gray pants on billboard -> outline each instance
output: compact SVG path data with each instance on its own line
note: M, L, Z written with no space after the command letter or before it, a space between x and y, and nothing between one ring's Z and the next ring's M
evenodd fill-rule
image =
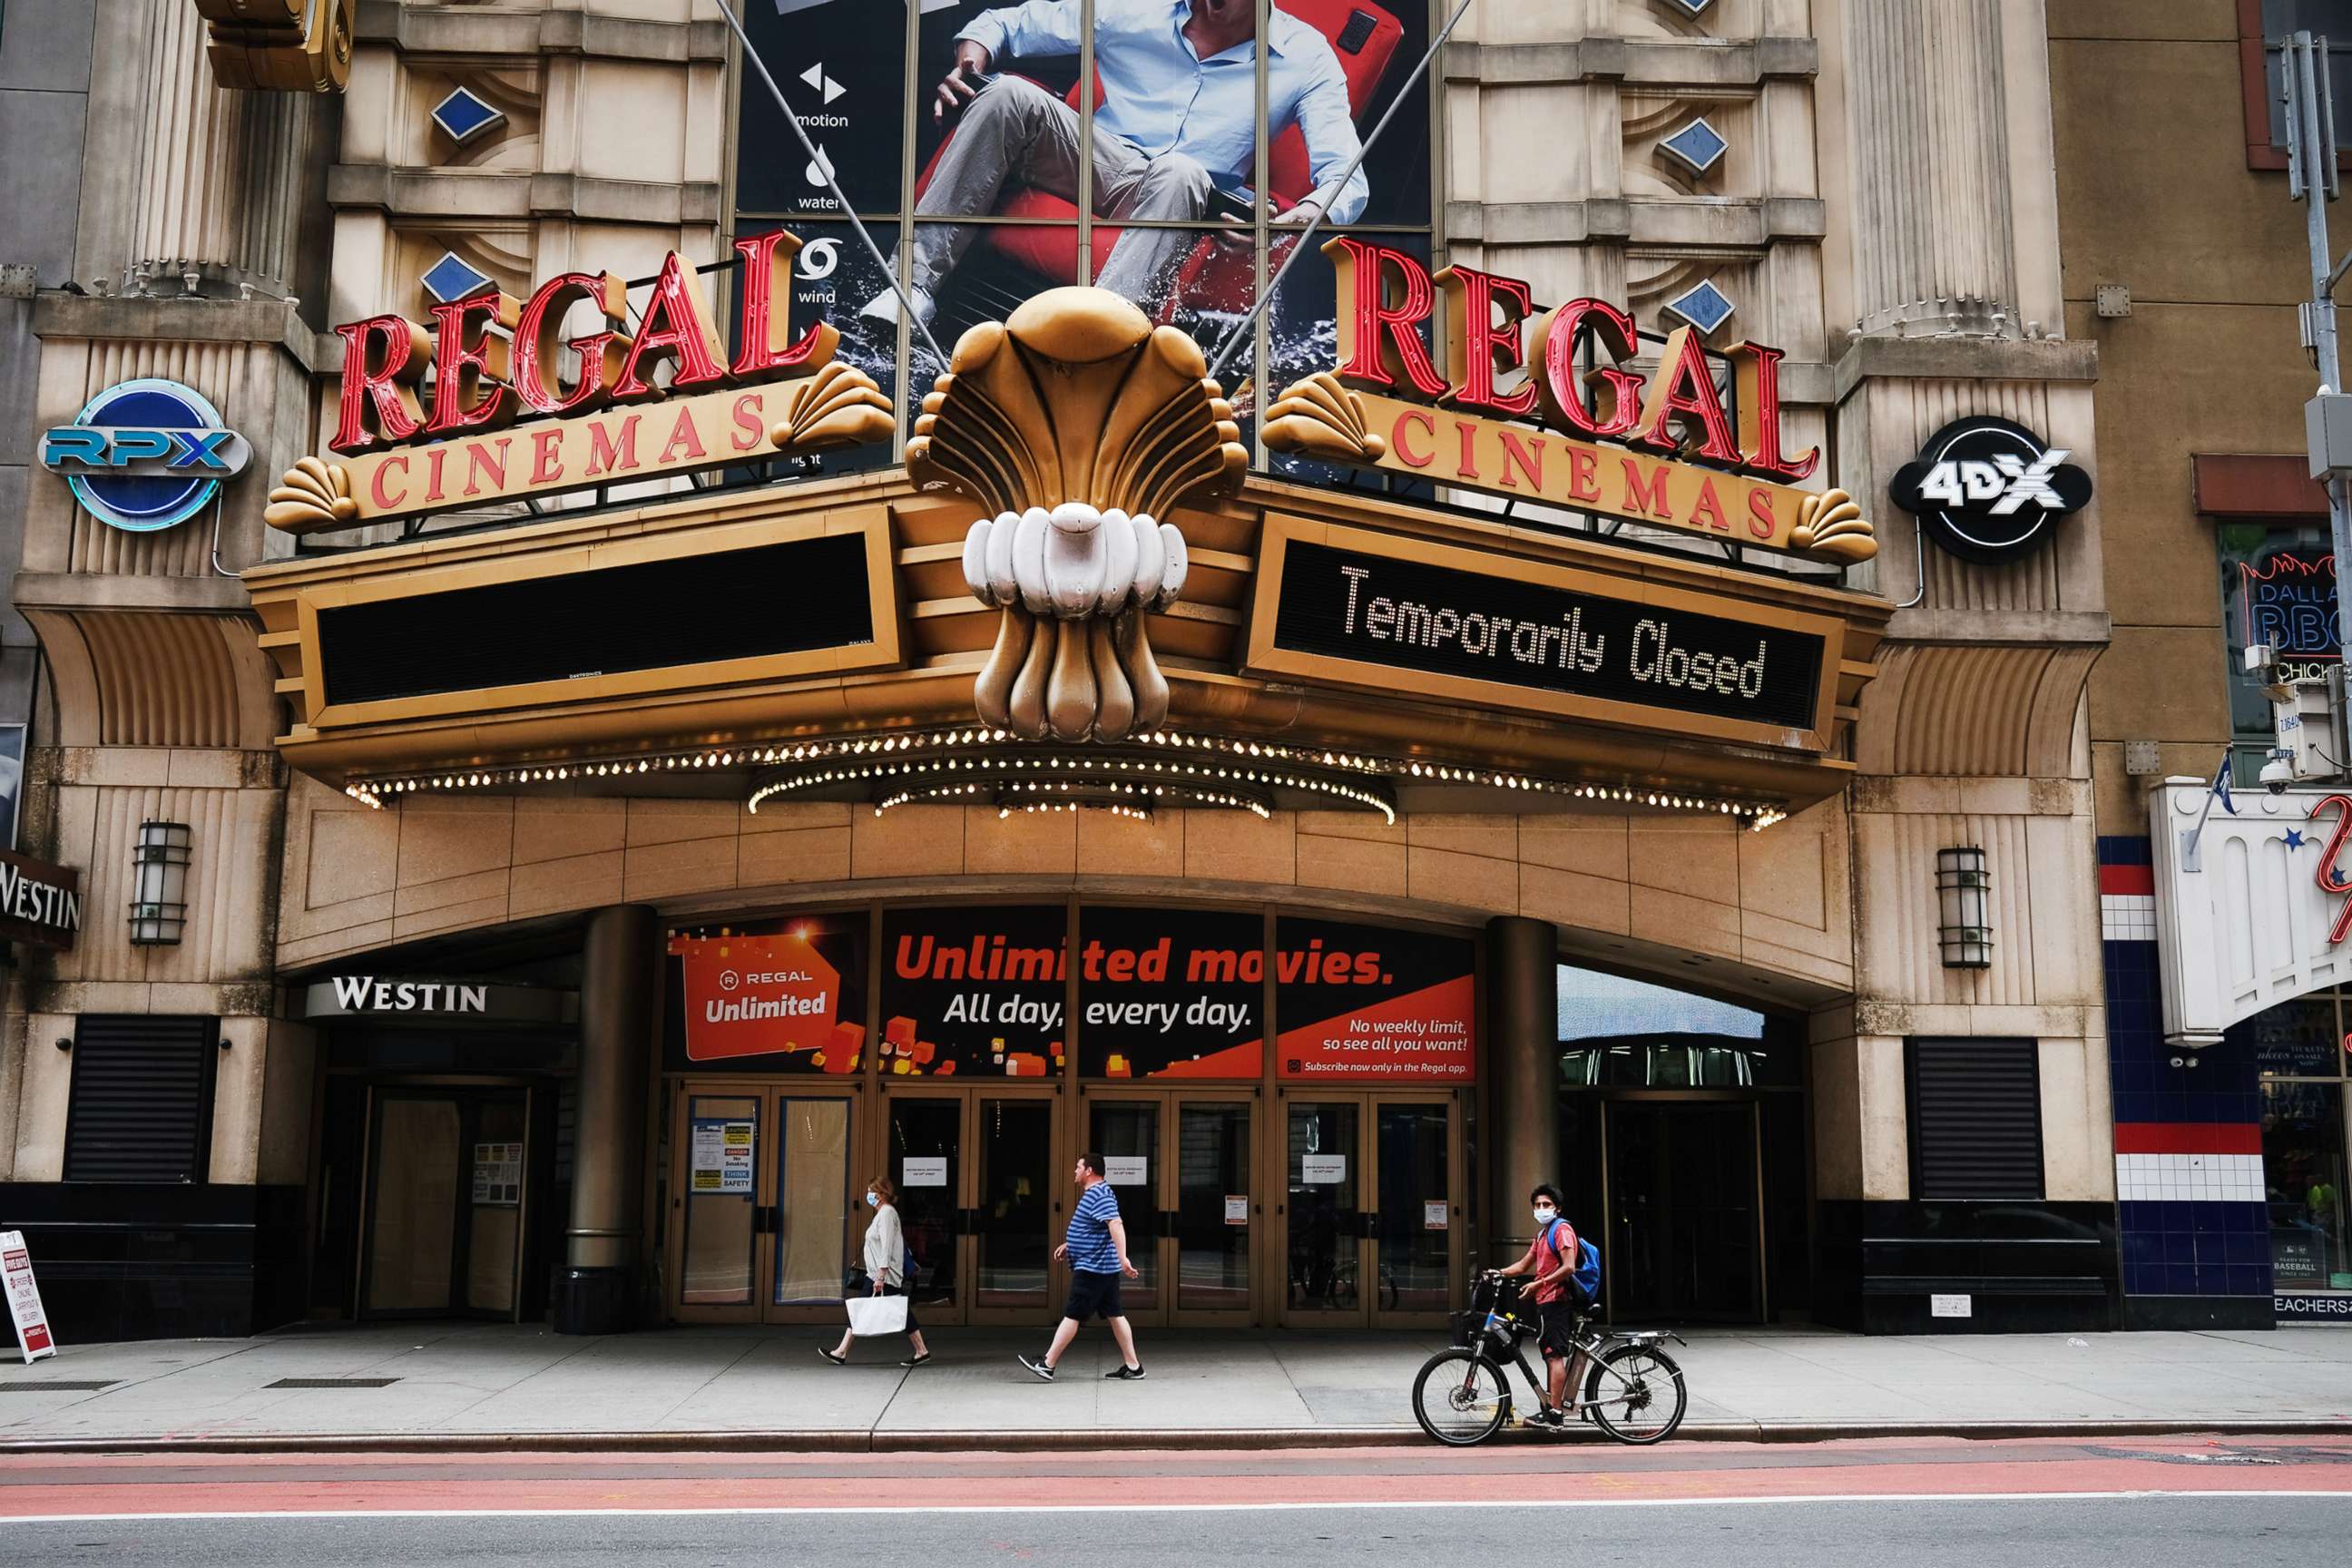
M980 231L980 226L927 223L919 220L993 213L1007 183L1029 185L1076 203L1078 196L1079 115L1069 105L1024 79L1002 76L969 105L931 173L930 182L919 203L911 282L936 296ZM1149 159L1121 138L1097 128L1093 137L1093 194L1097 214L1106 220L1152 219L1200 222L1209 215L1213 184L1208 171L1193 158L1177 152ZM1097 286L1126 296L1156 318L1177 262L1197 244L1199 233L1174 229L1127 228L1098 271Z

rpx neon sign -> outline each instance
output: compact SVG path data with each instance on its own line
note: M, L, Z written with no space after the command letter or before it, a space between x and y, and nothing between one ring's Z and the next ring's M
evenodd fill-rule
M85 510L109 525L130 531L154 531L174 525L211 502L222 481L242 472L252 458L250 446L242 436L224 426L218 409L191 387L161 378L142 378L109 387L89 401L72 424L50 428L42 435L38 455L44 467L66 479Z

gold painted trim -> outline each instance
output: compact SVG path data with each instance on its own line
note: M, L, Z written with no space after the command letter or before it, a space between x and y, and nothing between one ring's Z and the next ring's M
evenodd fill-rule
M896 669L903 664L903 634L887 507L877 506L741 521L704 529L592 541L544 552L498 554L392 576L306 586L294 595L302 652L304 722L316 731L555 704L581 703L796 677ZM768 656L659 667L601 676L470 689L420 697L331 705L327 702L319 621L322 611L512 583L542 582L595 570L702 556L850 532L862 535L872 642Z
M1499 555L1268 511L1260 542L1259 565L1243 668L1247 674L1345 687L1364 691L1465 703L1634 729L1819 752L1831 750L1846 625L1838 617L1759 605L1511 556ZM1820 637L1822 645L1815 691L1813 728L1800 729L1688 713L1668 708L1538 690L1504 682L1411 670L1394 666L1279 648L1273 640L1288 546L1293 541L1330 545L1410 564L1437 565L1479 576L1502 577L1505 564L1517 579L1622 603L1658 606Z

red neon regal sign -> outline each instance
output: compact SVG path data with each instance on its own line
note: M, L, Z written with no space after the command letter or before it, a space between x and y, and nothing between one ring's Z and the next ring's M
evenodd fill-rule
M435 307L430 327L393 313L338 326L345 351L332 450L345 460L305 459L272 494L266 520L292 532L312 531L690 469L737 464L892 437L896 416L868 375L833 358L839 333L823 321L793 331L791 276L801 241L781 231L739 241L738 352L729 356L695 266L675 251L666 258L635 331L626 326L626 285L612 273L565 272L545 281L524 301L495 290ZM562 322L583 301L599 321L595 330L565 338ZM567 347L580 368L567 382L560 369Z
M1727 406L1699 335L1687 326L1667 334L1655 370L1645 376L1632 367L1640 345L1634 319L1607 301L1584 297L1542 311L1526 281L1458 266L1432 276L1416 258L1390 247L1344 236L1323 247L1337 270L1339 364L1289 387L1268 413L1267 446L1409 474L1491 493L1721 537L1731 542L1855 561L1875 554L1874 534L1849 497L1795 489L1820 468L1819 449L1789 452L1782 427L1779 350L1743 341L1727 349L1732 395ZM1424 333L1443 304L1447 363L1441 373ZM1577 350L1589 338L1600 363L1580 373Z

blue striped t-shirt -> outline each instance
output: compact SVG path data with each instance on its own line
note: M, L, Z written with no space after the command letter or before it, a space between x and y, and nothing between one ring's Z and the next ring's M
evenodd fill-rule
M1106 1180L1088 1187L1076 1204L1067 1227L1066 1239L1070 1266L1076 1271L1103 1274L1119 1273L1118 1252L1109 1234L1109 1223L1120 1216L1115 1193Z

